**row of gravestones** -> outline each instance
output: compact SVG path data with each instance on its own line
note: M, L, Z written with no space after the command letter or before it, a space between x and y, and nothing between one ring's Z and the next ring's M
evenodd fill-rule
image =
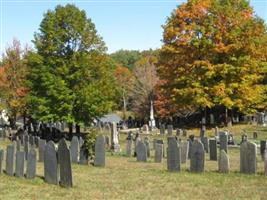
M166 133L166 129L167 129L167 133L168 135L172 135L173 133L173 129L174 131L173 125L167 125L167 127L163 124L161 124L160 127L160 134L163 135ZM186 137L187 136L187 132L189 132L185 129L181 129L177 128L176 131L176 136L181 136L181 134Z
M167 158L167 167L169 171L180 171L181 167L181 163L186 163L187 158L191 159L190 160L190 171L195 172L203 172L204 168L205 152L207 153L205 146L201 141L196 140L187 142L183 141L179 141L174 137L168 137ZM256 144L252 143L248 141L244 141L240 147L240 172L249 174L256 173L257 167L256 162L257 148ZM227 139L227 133L222 132L220 135L220 152L219 156L218 163L219 172L228 173L230 169L229 158L227 154L228 150ZM146 137L144 143L139 137L135 142L135 149L137 161L141 161L145 162L150 155L149 150L150 152L149 143ZM154 156L155 162L162 162L162 158L164 157L164 147L163 140L157 140L154 144L155 154ZM211 139L209 148L210 156L210 160L217 160L217 143L216 139ZM266 141L262 141L261 147L261 151L265 151L262 155L264 160L265 166L265 172L267 175L267 154L265 154L266 145ZM127 156L131 156L132 155L131 151L132 147L132 140L130 140L128 135L126 147ZM207 141L206 139L203 141Z
M56 184L60 183L61 186L72 187L72 174L70 158L70 153L67 145L65 139L61 139L59 143L57 148L53 141L49 141L44 148L44 178L46 182L52 184ZM35 149L31 148L28 152L22 150L18 150L16 145L18 141L13 141L12 145L7 146L6 157L6 171L5 169L6 174L11 176L15 175L17 177L24 177L24 169L25 161L27 166L26 173L26 178L35 178L36 174L36 169L37 155ZM4 150L0 150L0 168L2 173L2 165L4 158Z

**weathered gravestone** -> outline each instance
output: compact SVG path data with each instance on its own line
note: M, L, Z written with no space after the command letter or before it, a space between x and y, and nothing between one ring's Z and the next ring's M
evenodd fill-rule
M84 142L83 138L80 136L79 139L79 147L81 150L82 145L83 147Z
M157 139L156 142L158 144L162 144L163 146L163 156L164 158L166 154L165 150L164 146L165 147L163 139Z
M118 136L117 126L116 123L113 122L112 124L111 135L111 149L115 152L120 152L120 148Z
M7 146L6 164L6 171L7 175L13 176L14 174L14 168L15 152L15 147L12 145L8 145L10 146Z
M162 162L163 154L163 144L156 143L155 146L155 158L154 158L156 163L161 163Z
M77 136L73 136L71 142L70 148L71 156L71 161L74 163L78 163L79 159L79 141Z
M253 132L253 139L257 139L258 137L258 133L257 132Z
M147 152L147 157L150 157L150 147L149 138L147 137L145 137L144 142L146 146Z
M34 146L38 148L39 147L39 143L40 137L36 136L34 138L34 144L36 145Z
M176 130L176 136L178 136L178 138L181 134L182 130L178 128Z
M181 163L186 163L186 161L188 158L189 144L189 142L187 141L181 141L180 145L181 147Z
M188 143L189 141L189 146L188 155L188 159L190 159L191 158L192 146L194 139L194 135L190 135L189 138Z
M218 163L219 172L224 173L229 173L230 169L229 157L228 157L227 153L223 150L221 150L220 153Z
M170 137L172 135L173 129L173 125L167 125L167 133Z
M18 140L16 142L16 149L17 151L21 151L21 142L22 141Z
M192 144L191 154L190 163L190 171L193 172L204 172L204 167L205 153L203 144L199 141L198 140L194 140L194 142Z
M267 176L267 152L265 149L264 156L264 175Z
M219 132L219 129L216 125L215 129L214 136L217 137Z
M23 177L24 175L24 161L25 159L24 152L20 151L17 151L16 154L16 159L15 172L15 176L18 177Z
M34 138L31 134L29 137L29 144L32 146L34 146Z
M183 129L183 136L186 137L187 137L187 130L185 129Z
M204 149L206 153L209 153L209 142L208 137L201 137L201 141L204 147Z
M144 124L142 128L142 131L146 134L150 133L149 132L149 126L146 124Z
M138 141L136 147L137 161L146 162L147 160L147 151L146 146L142 141Z
M267 141L265 140L261 140L260 143L260 151L262 159L263 161L264 159L265 153Z
M228 133L226 132L219 132L220 149L220 150L224 150L227 154L228 150Z
M164 135L165 133L165 124L161 124L160 127L160 134Z
M210 160L212 160L216 161L217 159L217 140L215 139L210 139L209 142L209 146L210 152L209 150L210 156Z
M104 167L105 165L105 137L103 135L99 135L99 137L98 135L96 139L95 150L95 155L94 166L99 166Z
M25 141L24 147L25 159L27 160L28 153L30 148L29 142L27 141Z
M58 162L60 170L60 185L66 187L72 187L73 184L72 179L72 171L71 160L70 151L66 143L66 141L64 138L60 140L58 147Z
M57 185L59 180L58 175L58 167L57 154L55 145L53 141L49 141L46 145L44 151L44 170L45 182L49 183L50 184L55 184Z
M251 174L255 174L257 171L257 165L256 160L257 148L256 144L248 141L247 142L243 142L240 146L240 172L242 173Z
M142 140L141 139L138 133L137 132L134 142L135 142L134 145L134 156L137 156L137 150L136 150L138 142Z
M79 164L86 165L88 164L88 152L84 144L80 149L79 162Z
M168 137L168 141L167 156L167 167L168 171L180 171L181 169L181 149L176 140L175 137Z
M0 150L0 174L1 174L3 170L3 166L4 154L4 150Z
M132 134L133 133L129 132L127 137L126 140L127 140L126 147L126 153L128 157L129 155L129 158L132 154Z
M35 149L32 148L32 150L31 148L28 154L27 166L26 173L26 177L27 179L31 179L35 178L36 174L36 166L37 158Z
M39 149L38 147L39 153L39 162L43 162L44 160L44 152L46 144L46 140L40 139L39 142Z

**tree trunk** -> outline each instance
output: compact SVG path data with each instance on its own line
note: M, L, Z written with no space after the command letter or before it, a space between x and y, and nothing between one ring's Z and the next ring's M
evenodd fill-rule
M125 121L126 120L126 116L127 106L126 100L124 92L123 93L123 120Z
M73 135L73 124L71 123L68 124L69 128L69 133L71 139Z
M76 124L75 128L76 130L76 134L79 135L80 133L80 128L79 124Z

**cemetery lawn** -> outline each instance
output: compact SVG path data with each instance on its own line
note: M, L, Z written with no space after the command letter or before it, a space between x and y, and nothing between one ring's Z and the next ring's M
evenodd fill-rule
M267 178L263 174L263 163L258 152L257 164L259 172L255 175L245 175L239 173L239 148L230 148L229 151L231 172L228 174L221 174L217 172L218 166L217 161L209 161L209 154L206 155L205 166L205 173L200 174L190 173L188 170L190 163L182 164L182 172L178 173L171 173L166 170L166 157L163 163L154 163L152 156L147 163L140 163L136 162L136 158L129 158L124 156L125 140L125 134L120 139L122 151L121 155L113 155L109 152L106 153L106 167L103 168L97 167L72 164L74 188L63 188L59 186L46 184L43 179L43 163L38 163L37 173L38 177L33 180L28 180L24 178L11 177L4 174L0 174L0 189L1 193L0 198L2 200L20 199L31 200L39 200L98 199L199 199L266 199L267 195ZM258 136L265 139L267 135L267 130L262 129ZM7 142L0 141L0 148L6 148ZM256 127L246 127L252 130ZM239 132L236 139L239 139ZM2 167L5 169L5 162ZM151 155L155 153L152 150Z

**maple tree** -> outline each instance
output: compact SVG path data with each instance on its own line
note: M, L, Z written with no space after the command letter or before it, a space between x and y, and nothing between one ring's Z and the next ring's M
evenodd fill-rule
M27 103L26 98L29 91L27 87L26 78L28 71L26 56L28 51L27 48L22 49L20 42L14 38L12 45L10 45L2 56L2 65L0 68L0 88L1 104L1 108L7 110L10 123L11 127L15 127L16 120L19 115L24 115L26 111L27 107Z
M223 106L227 109L237 108L244 113L253 113L256 109L261 108L262 103L266 97L265 93L266 89L262 79L265 77L267 65L267 51L266 53L267 42L266 27L263 20L254 15L253 9L250 6L248 1L244 0L190 0L186 3L183 3L174 10L164 26L163 40L164 44L161 50L158 68L158 72L162 83L160 92L162 96L168 100L175 114L181 110L194 110L213 107L218 105ZM164 111L164 107L160 106Z

